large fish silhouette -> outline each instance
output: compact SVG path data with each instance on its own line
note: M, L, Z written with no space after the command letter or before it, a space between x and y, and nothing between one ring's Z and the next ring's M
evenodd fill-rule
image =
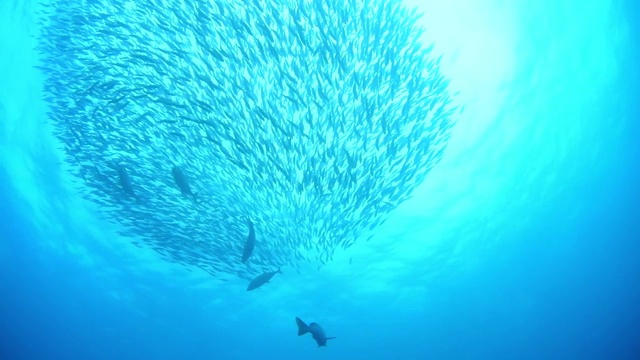
M296 323L298 326L298 336L301 336L307 333L311 333L313 338L317 343L319 347L326 346L327 340L334 339L336 337L327 337L322 327L318 324L313 322L308 325L303 321L300 318L296 317Z
M267 272L260 275L251 281L249 285L248 286L247 291L250 291L255 289L263 285L269 281L274 275L278 273L282 274L282 273L279 267L278 270L271 272Z
M247 261L251 255L255 246L255 232L253 224L250 219L249 221L248 219L249 233L249 234L245 243L244 249L242 257L242 261L243 263Z

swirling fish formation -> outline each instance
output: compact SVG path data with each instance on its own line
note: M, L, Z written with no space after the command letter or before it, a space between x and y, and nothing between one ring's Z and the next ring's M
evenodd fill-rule
M45 8L40 39L41 69L45 75L44 94L56 135L64 147L75 176L82 180L83 196L98 204L108 217L122 226L123 233L177 262L202 269L214 275L222 273L248 278L269 268L288 266L299 268L302 262L329 262L337 249L352 246L365 232L375 229L421 182L443 155L456 111L446 80L439 70L439 59L432 55L432 47L422 41L423 29L416 24L420 16L395 0L141 0L55 0ZM255 249L248 262L242 253L251 221L255 228Z

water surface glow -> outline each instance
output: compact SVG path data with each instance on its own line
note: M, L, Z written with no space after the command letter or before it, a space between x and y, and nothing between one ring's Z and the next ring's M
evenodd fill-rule
M135 358L206 358L249 359L269 353L278 358L351 358L365 354L369 359L412 358L633 358L638 333L631 325L640 321L637 285L639 270L629 257L638 251L629 239L637 239L638 230L629 219L637 208L638 191L624 180L637 176L637 155L630 137L637 128L634 110L638 77L637 36L629 10L611 1L482 1L412 2L424 10L427 34L443 55L443 68L464 107L444 156L412 198L399 208L369 242L359 242L319 272L310 267L299 276L292 272L259 293L246 294L244 282L235 278L221 283L200 272L189 273L115 236L115 228L96 216L93 206L79 199L71 186L41 100L42 77L35 69L36 3L14 0L0 4L0 51L7 56L0 57L0 154L9 216L0 251L6 277L1 284L12 292L0 304L3 315L22 309L23 316L7 315L3 330L11 340L30 332L41 351L65 358ZM296 339L292 323L294 316L316 319L340 339L318 352L309 339ZM0 354L31 351L21 340L0 348ZM252 324L251 335L246 334L246 324Z

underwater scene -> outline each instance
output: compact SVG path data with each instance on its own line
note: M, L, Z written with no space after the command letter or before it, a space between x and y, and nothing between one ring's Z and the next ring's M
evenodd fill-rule
M640 2L604 0L104 0L0 0L0 359L229 359L356 359L640 359Z

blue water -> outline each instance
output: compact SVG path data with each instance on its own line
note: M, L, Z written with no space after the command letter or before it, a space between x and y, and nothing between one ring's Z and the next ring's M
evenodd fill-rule
M71 186L41 100L42 75L36 69L36 4L27 1L5 0L0 4L0 209L0 359L570 359L639 359L640 355L640 136L640 58L638 5L603 1L479 1L425 2L425 21L443 58L443 68L465 109L457 120L446 154L408 201L395 210L370 241L360 240L320 270L287 271L259 291L245 292L247 281L229 276L225 283L199 271L190 272L114 234L113 225L99 219L95 207L80 200ZM310 336L296 337L295 317L320 323L333 339L326 348L317 348Z

